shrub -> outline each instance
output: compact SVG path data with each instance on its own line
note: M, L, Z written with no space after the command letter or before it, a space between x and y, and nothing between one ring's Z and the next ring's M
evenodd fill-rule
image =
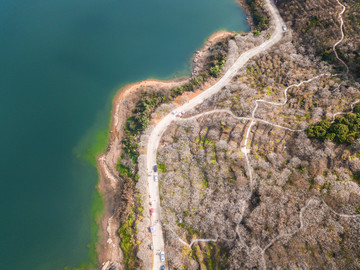
M269 19L266 13L263 9L262 6L263 6L263 2L260 0L246 0L246 2L250 7L252 17L255 25L258 30L261 31L267 29L269 25Z
M357 104L354 108L352 113L348 113L343 117L337 117L333 123L331 123L327 120L322 121L317 124L309 126L306 130L308 137L312 138L316 138L322 140L326 139L340 143L345 143L352 144L355 140L360 138L360 104Z
M163 172L161 173L166 172L166 168L164 163L159 163L158 166L159 172Z
M122 164L120 160L119 161L117 165L117 171L119 172L119 176L121 177L128 176L126 177L130 177L132 176L132 172L131 172L130 168L127 167Z
M209 74L213 77L218 78L220 75L221 68L217 65L214 65L216 66L210 68L210 70Z
M134 249L134 240L131 226L133 225L134 221L134 217L132 213L130 213L127 218L127 220L121 223L118 232L119 237L120 235L121 241L120 246L124 254L124 259L125 269L127 270L134 269L136 259L133 251Z

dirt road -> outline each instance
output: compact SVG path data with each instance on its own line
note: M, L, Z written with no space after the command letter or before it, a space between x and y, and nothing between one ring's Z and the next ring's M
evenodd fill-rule
M148 179L149 185L149 193L155 209L155 214L153 215L151 220L152 226L155 226L155 231L152 235L152 237L154 248L154 257L153 270L159 270L163 262L160 261L159 251L164 251L164 243L162 227L160 220L161 210L159 192L159 182L154 181L153 168L156 163L157 150L159 145L160 139L162 135L172 121L176 120L176 116L170 113L161 120L155 127L151 133L147 147L147 155L146 168L149 173ZM198 105L218 92L232 80L237 73L239 69L243 67L251 58L265 51L280 41L282 37L283 33L282 27L283 23L282 19L274 3L270 0L264 0L271 14L271 20L275 30L270 38L259 46L244 52L218 82L211 87L182 106L177 108L177 111L188 111Z

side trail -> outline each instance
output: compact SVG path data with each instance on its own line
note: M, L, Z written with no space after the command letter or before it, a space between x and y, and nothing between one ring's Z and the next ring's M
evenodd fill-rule
M170 113L159 121L156 126L154 126L148 138L146 156L145 169L148 174L148 182L149 194L153 201L153 206L158 213L151 218L151 224L155 227L156 232L152 234L152 241L154 246L153 261L153 269L158 270L163 263L157 253L160 250L164 250L165 248L163 233L163 226L161 223L161 209L160 200L159 183L153 180L153 174L152 176L153 167L156 163L157 150L160 143L161 136L172 122L176 120L176 116ZM282 25L284 24L280 15L275 5L272 0L264 0L265 5L268 10L271 17L271 26L274 30L270 38L260 45L249 50L241 54L235 62L215 84L185 104L176 109L180 111L189 111L223 89L237 74L239 69L243 67L252 57L264 52L279 42L282 38L283 34ZM205 241L214 239L202 239Z
M248 203L251 197L252 191L254 187L253 170L248 156L251 150L248 146L248 143L252 128L257 121L278 128L284 129L293 132L301 132L304 130L299 130L293 129L276 124L270 122L262 119L256 118L255 115L260 103L263 103L275 106L285 106L288 100L287 95L288 90L293 87L299 87L304 84L309 83L323 76L335 76L328 73L323 73L312 78L289 86L284 91L284 102L273 102L262 99L255 100L255 106L251 114L251 117L240 117L233 114L230 110L224 109L219 109L201 113L192 117L179 119L178 121L187 121L199 118L208 115L216 113L225 113L229 114L236 119L243 120L247 120L251 121L246 133L245 142L242 151L245 156L250 183L249 194L248 192L247 197L240 201L241 205L241 217L235 228L235 237L232 239L225 239L218 236L210 239L193 239L190 244L189 244L180 238L173 229L166 225L167 229L176 235L177 239L183 244L191 248L194 243L199 242L216 242L220 240L227 241L235 241L237 235L248 256L250 256L258 250L257 255L261 256L261 265L263 269L267 269L265 257L265 252L280 239L285 238L289 238L293 236L301 230L305 228L306 230L306 225L304 221L304 213L306 209L315 204L319 205L324 204L329 211L341 218L360 218L360 214L350 215L338 213L326 204L322 199L316 198L310 198L305 205L299 210L299 225L297 229L291 232L280 234L274 238L263 248L257 245L250 247L246 244L238 230L238 228L243 219L245 213L248 207ZM348 73L349 69L345 62L339 58L335 47L342 42L344 38L343 27L343 22L342 15L345 11L346 7L337 0L337 1L343 8L339 16L341 24L340 28L341 34L341 39L334 44L333 49L337 59L346 67ZM335 120L336 115L343 114L345 112L335 113L333 117ZM360 99L351 104L351 109L356 103L360 102Z

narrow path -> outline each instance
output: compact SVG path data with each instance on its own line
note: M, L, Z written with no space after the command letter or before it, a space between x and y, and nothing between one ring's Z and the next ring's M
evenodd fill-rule
M346 7L338 0L336 0L338 4L342 7L342 11L339 14L340 26L341 36L340 40L336 42L333 46L333 50L337 59L345 66L347 71L346 73L349 73L349 68L345 62L339 57L337 52L336 49L337 45L338 45L344 40L344 36L343 27L344 24L342 16L346 9Z
M252 169L248 156L251 150L247 148L247 144L251 131L252 126L258 121L276 127L295 132L300 132L304 130L296 130L281 126L255 117L255 114L259 106L259 103L264 103L276 106L284 106L287 102L287 91L293 87L299 87L304 84L311 82L323 76L331 76L331 74L325 73L299 83L288 86L284 91L284 102L272 102L261 99L255 100L255 107L252 112L251 117L239 117L233 114L230 110L224 109L218 109L206 112L187 118L181 118L176 121L186 121L196 119L200 117L216 113L228 113L233 117L240 120L250 120L251 122L246 134L245 143L245 147L242 149L245 155L250 183L250 190L246 198L242 202L241 220L236 224L235 231L238 236L241 243L244 247L249 257L250 255L258 249L261 256L262 269L266 269L267 267L265 256L265 252L277 241L282 238L291 237L301 230L304 226L303 213L310 205L316 201L325 204L326 206L332 213L344 218L359 218L360 215L350 215L337 213L322 200L311 198L304 207L301 208L299 214L299 220L300 226L292 232L280 234L273 239L262 249L259 245L255 245L250 248L245 242L238 231L238 227L242 220L247 207L247 201L251 198L251 194L254 186L253 180ZM177 238L181 243L190 247L196 242L217 242L218 240L231 241L235 240L237 238L231 239L223 239L218 237L207 239L193 239L190 244L187 243L183 240L168 226L166 226L169 230L175 234ZM360 101L356 101L351 104L351 108L355 104Z
M250 190L253 190L254 185L253 180L252 167L248 155L251 149L248 146L248 142L250 135L252 127L256 122L255 117L256 112L259 106L259 103L263 103L275 106L282 106L286 104L288 100L287 95L288 90L293 87L299 87L304 84L311 82L323 76L330 76L332 74L324 73L307 80L301 82L297 84L293 84L284 89L284 101L279 103L280 102L273 102L261 99L255 100L255 106L252 112L252 117L253 119L250 124L247 131L243 151L246 160L248 171L250 183ZM262 257L261 262L262 260L262 264L263 270L267 268L265 257L265 253L268 248L276 242L279 238L293 236L298 230L296 232L284 234L280 235L275 238L263 249L259 246L256 246L251 250L258 249L261 251L260 253ZM300 211L300 221L301 225L299 229L302 228L302 211ZM249 200L251 196L251 192L248 196Z
M245 139L244 146L242 149L243 154L244 153L247 166L250 183L250 190L252 190L254 185L253 180L253 174L252 169L248 155L248 153L250 153L251 148L248 148L248 141L250 136L251 130L253 126L256 122L255 118L255 114L259 106L259 103L264 103L275 106L282 106L286 104L288 100L287 97L287 92L290 88L295 87L299 87L305 83L308 83L322 76L329 75L331 74L321 74L311 79L303 81L298 84L293 84L287 87L284 91L284 101L280 103L277 102L273 102L261 99L255 100L255 107L253 110L251 115L253 119L252 119L250 124L247 130Z
M216 113L225 113L229 114L234 118L240 120L248 120L261 122L269 125L290 131L295 132L303 131L304 130L299 130L293 129L286 127L280 125L274 124L266 120L260 119L262 118L246 117L236 116L233 112L227 109L216 109L214 110L213 110L205 112L186 118L180 118L176 120L178 122L191 120L199 118L203 116L204 116Z
M336 117L336 116L340 115L344 115L350 112L338 112L334 114L333 117L332 122L334 122ZM355 109L354 108L354 105L360 102L360 99L357 100L350 104L351 110Z
M258 118L250 117L239 117L233 114L234 113L229 110L223 109L218 109L206 112L190 117L177 119L179 120L176 120L180 122L183 121L187 121L199 118L200 117L216 113L226 113L230 114L233 118L241 120L246 120L257 121L262 122L271 126L272 126L284 129L289 131L296 132L300 132L304 130L298 130L292 129L275 124L272 123ZM191 248L192 245L196 242L217 242L219 239L227 241L232 241L236 239L236 237L233 239L223 239L218 237L210 239L193 239L190 244L187 243L178 236L175 231L173 231L170 227L166 225L167 228L176 235L177 239L183 244L186 245ZM243 218L243 215L245 211L246 205L246 201L242 199L242 205L240 221L236 224L235 231L239 238L242 243L247 250L247 253L249 253L249 248L243 240L240 233L238 231L238 227ZM251 192L250 191L246 199L247 200L249 200L251 196ZM252 188L249 189L252 190Z
M156 210L156 215L152 216L151 223L155 228L156 232L152 234L152 238L154 247L154 252L153 269L158 270L162 264L158 255L157 252L165 249L161 220L161 209L159 191L159 182L155 182L153 179L153 168L156 163L156 156L161 137L164 132L172 121L176 120L176 116L169 114L162 119L153 129L149 137L147 146L146 163L146 169L149 174L148 180L150 197L154 200L154 207ZM279 13L274 3L270 0L265 0L265 2L272 18L271 22L275 29L270 38L260 45L247 51L240 55L236 61L216 84L211 87L182 106L177 109L180 111L188 111L200 104L205 100L223 89L234 77L237 73L239 69L243 67L251 58L265 51L270 48L281 40L283 34L282 28L283 22Z
M249 191L246 197L242 201L241 218L237 225L236 224L235 230L242 244L246 249L248 255L256 250L260 250L261 260L263 269L266 269L265 251L279 239L286 236L293 236L296 232L285 234L280 235L273 239L265 248L261 248L260 246L256 245L251 248L243 241L241 235L238 231L238 227L242 220L245 212L247 209L247 203L250 199L254 185L252 169L248 155L251 149L247 147L249 138L251 131L252 126L258 121L269 125L287 130L294 132L300 132L304 130L298 130L292 129L285 127L257 118L255 118L255 114L259 106L259 103L264 103L269 104L275 106L284 106L287 102L287 92L290 88L295 87L299 87L304 84L308 83L321 77L321 76L330 75L332 74L322 74L296 84L291 85L284 89L284 101L280 103L274 102L269 101L261 99L255 100L255 106L251 114L251 117L239 117L233 114L230 110L222 109L213 110L208 112L201 113L197 115L187 118L182 118L177 121L186 121L191 120L207 115L215 113L228 113L233 117L240 120L250 120L251 122L246 133L245 141L245 145L242 150L245 156L250 183ZM191 245L187 243L179 237L177 235L172 229L167 226L168 229L176 235L178 240L185 245L191 247L195 242L200 241L210 241L214 242L218 241L219 237L211 239L196 239L192 240ZM303 209L300 213L301 218ZM301 223L302 225L302 219L300 219Z
M360 214L351 215L338 213L330 207L322 200L312 198L308 200L305 206L302 207L299 212L299 222L300 226L295 230L291 232L287 233L280 234L274 238L262 249L259 245L255 245L250 248L243 240L240 233L236 230L240 222L236 225L235 231L239 238L241 243L244 247L248 256L252 256L250 253L256 250L260 250L260 255L262 256L261 260L263 269L267 268L265 257L265 252L281 238L292 237L306 226L304 222L304 211L312 204L319 203L323 203L329 210L329 211L338 216L344 218L360 218ZM235 241L236 237L233 239L225 239L218 237L214 239L196 239L192 240L190 244L187 243L178 236L175 231L174 231L168 226L166 226L169 230L175 234L179 242L180 242L190 248L196 242L217 242L218 240L231 241Z
M268 101L263 99L255 100L255 107L250 117L238 117L228 110L216 110L200 114L187 119L194 119L211 113L220 112L225 112L230 114L237 119L243 119L251 121L250 125L246 133L245 141L245 145L242 150L245 156L250 183L250 191L247 198L243 199L243 204L240 222L236 225L235 230L241 242L246 248L248 254L256 250L260 251L262 267L263 269L267 268L265 257L265 251L269 248L278 240L284 237L291 237L304 227L303 217L303 213L308 206L315 201L311 198L304 207L300 209L299 218L300 225L298 229L290 233L280 234L272 240L263 248L257 245L254 246L250 249L243 240L237 229L247 209L247 202L250 198L252 189L254 188L252 167L250 163L248 155L251 149L247 147L252 127L258 121L280 128L292 131L303 131L288 128L260 119L256 118L255 115L260 103L264 103L275 106L281 106L287 104L287 91L292 87L299 87L305 83L308 83L322 76L331 76L327 73L296 84L291 85L284 90L284 101L280 103ZM258 46L242 54L232 66L217 83L184 105L178 108L179 111L188 111L201 103L205 100L221 90L224 86L230 82L240 68L246 64L249 59L266 50L278 42L282 36L282 31L281 27L283 23L276 7L271 0L265 0L275 24L275 31L269 40ZM154 254L154 260L153 269L158 270L162 264L159 257L155 255L157 250L164 250L164 242L162 228L160 221L161 209L160 203L158 182L154 182L152 174L149 175L149 193L151 197L155 202L158 217L152 219L152 224L156 226L157 233L153 234ZM151 133L148 143L147 150L147 169L149 174L156 163L156 156L161 136L173 120L182 121L186 119L176 119L176 116L169 114L159 122ZM345 62L338 57L336 50L336 46L344 40L342 15L346 8L337 0L343 9L339 16L341 24L341 39L333 45L333 49L338 60L342 62L349 72L349 69ZM189 244L177 236L178 239L181 243L190 247L196 242L201 241L203 242L218 241L218 237L210 239L195 239ZM327 206L332 212L342 217L351 218L360 216L360 215L349 215L339 214ZM176 234L168 225L167 227L170 231Z
M311 198L304 207L301 208L299 214L299 221L300 225L298 229L294 230L293 232L281 234L277 236L273 239L262 249L264 253L268 248L269 248L278 240L281 238L287 237L291 237L301 230L304 226L305 227L303 219L303 212L311 205L309 204L319 203L323 203L329 210L331 212L336 215L340 217L347 218L360 218L360 214L351 215L343 214L338 213L335 211L330 207L321 199L321 200L313 198Z
M165 227L174 234L175 234L178 240L178 241L187 246L190 248L191 248L194 243L197 242L216 242L218 239L218 237L211 239L193 239L190 244L189 244L180 238L174 230L172 230L170 226L166 225L163 226Z

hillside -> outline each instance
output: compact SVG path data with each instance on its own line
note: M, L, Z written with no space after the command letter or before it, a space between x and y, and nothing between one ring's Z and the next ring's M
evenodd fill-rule
M341 3L335 0L299 1L295 0L279 1L277 5L288 27L282 42L265 53L255 57L239 72L234 80L220 92L172 124L163 136L158 154L162 219L165 229L166 251L169 269L358 269L360 265L360 154L359 125L356 103L360 95L359 73L360 21L359 4L354 1L344 1L344 40L336 48L338 56L346 65L336 58L332 48L341 38ZM260 35L256 32L234 38L239 54L252 44L260 44L271 34L265 30ZM318 130L320 121L327 121L326 127L329 134L313 135L308 129Z

